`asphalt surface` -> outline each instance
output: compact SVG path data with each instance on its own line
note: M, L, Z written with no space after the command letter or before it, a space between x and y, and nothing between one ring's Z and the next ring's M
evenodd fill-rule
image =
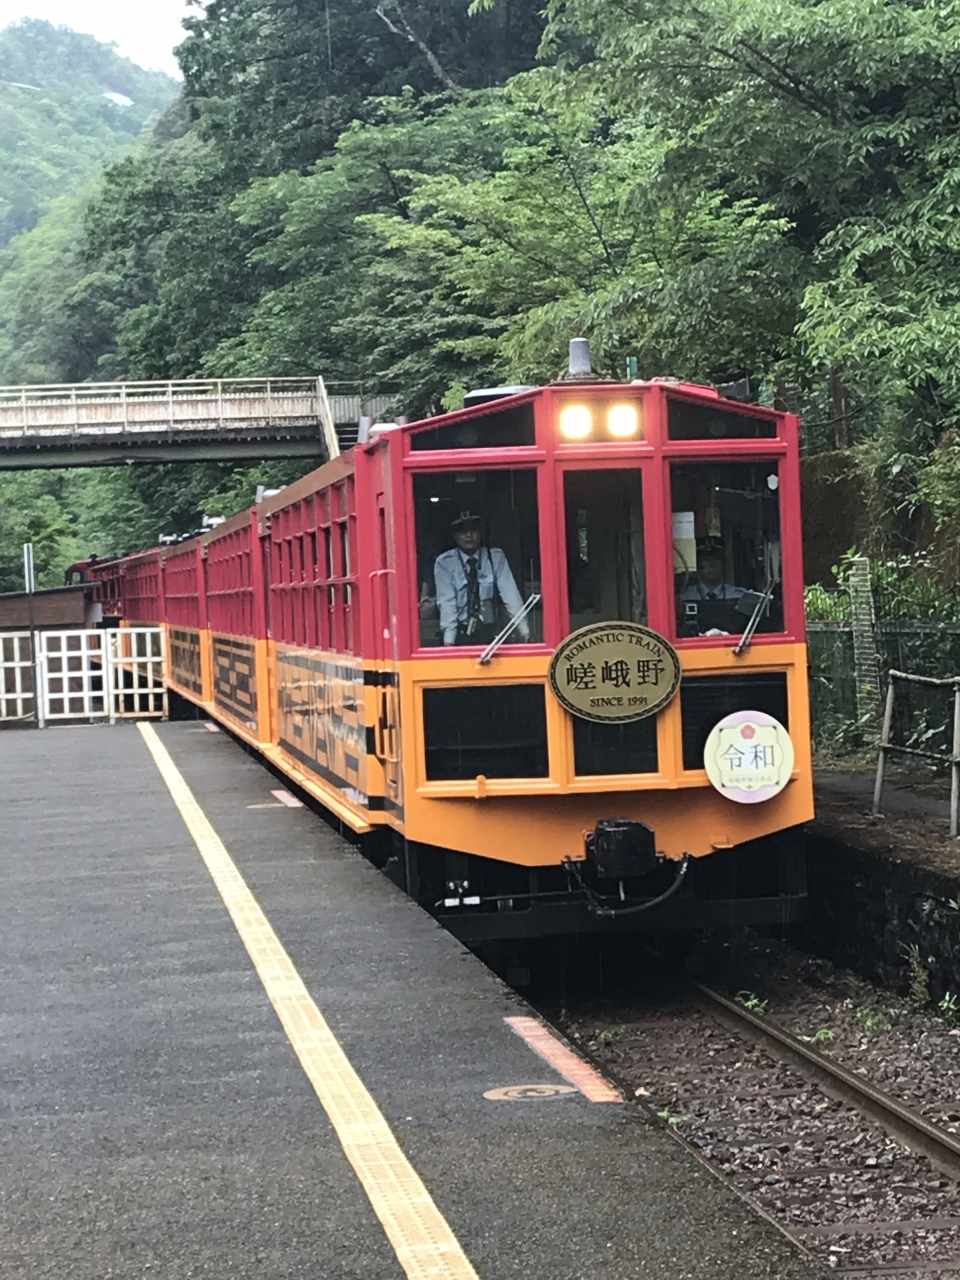
M950 807L949 796L949 779L942 780L939 788L940 794L917 790L915 786L898 784L896 774L892 778L888 775L884 782L882 797L883 814L900 817L925 816L943 818L945 824L949 822ZM858 813L871 813L875 784L875 770L817 769L815 773L815 796L847 803Z
M220 1280L401 1280L404 1274L281 1028L251 962L134 725L0 733L0 1276L92 1280L119 1277L216 1277ZM529 1011L505 986L306 808L248 808L272 802L277 780L229 738L190 723L158 725L159 734L261 905L321 1010L483 1280L810 1280L824 1273L732 1194L636 1104L593 1104L577 1093L534 1102L490 1102L482 1094L495 1086L563 1082L504 1024L503 1017Z

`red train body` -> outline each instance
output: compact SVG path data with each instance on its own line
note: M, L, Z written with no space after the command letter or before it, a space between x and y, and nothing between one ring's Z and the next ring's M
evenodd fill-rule
M388 427L261 504L192 540L85 568L113 616L165 627L169 685L258 749L367 842L372 854L409 892L469 941L599 928L695 926L796 919L806 902L802 858L789 834L812 815L801 554L797 421L787 414L722 400L712 389L668 382L617 384L586 380L533 389L420 423ZM616 622L649 631L679 663L680 690L652 715L603 719L628 692L640 704L639 674L616 662L568 664L559 675L553 656L574 631L601 637ZM711 730L746 712L789 733L796 758L774 793L760 802L710 781L704 752ZM439 570L465 512L480 530L494 582L490 612L505 622L504 598L523 597L529 612L490 652L490 620L475 611L476 632L453 614L455 593ZM582 715L571 711L556 681L598 683L607 667L612 674ZM710 556L720 567L719 593L705 589Z

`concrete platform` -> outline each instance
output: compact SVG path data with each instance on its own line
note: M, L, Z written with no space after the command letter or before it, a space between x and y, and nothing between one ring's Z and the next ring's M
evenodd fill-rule
M889 770L882 792L882 807L885 816L935 818L942 819L944 832L949 826L949 779L943 780L938 787L931 783L922 790L902 779L893 765ZM876 774L874 769L822 769L815 770L815 797L818 802L836 801L845 804L849 810L859 816L869 814L872 808Z
M136 1277L284 1280L400 1280L406 1274L288 1038L146 744L134 725L0 734L3 800L0 877L0 1276L72 1280ZM481 1280L809 1280L824 1273L726 1189L635 1103L595 1104L576 1091L537 1101L489 1101L483 1093L498 1086L565 1083L503 1021L530 1011L482 965L305 808L270 807L278 781L223 734L178 722L157 727L160 738L255 896L314 999ZM437 1280L464 1272L436 1270Z

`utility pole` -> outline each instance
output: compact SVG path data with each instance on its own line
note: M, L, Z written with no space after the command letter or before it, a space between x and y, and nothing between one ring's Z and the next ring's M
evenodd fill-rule
M25 543L23 547L25 587L28 599L28 614L34 689L35 717L38 728L44 728L43 701L43 683L37 646L34 605L35 577L33 543Z

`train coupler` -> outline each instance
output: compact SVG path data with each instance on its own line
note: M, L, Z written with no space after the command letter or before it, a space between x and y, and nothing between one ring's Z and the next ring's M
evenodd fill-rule
M663 859L657 855L654 831L642 823L623 817L599 820L593 832L586 834L586 860L593 865L598 878L606 880L620 880L643 876L662 865Z

